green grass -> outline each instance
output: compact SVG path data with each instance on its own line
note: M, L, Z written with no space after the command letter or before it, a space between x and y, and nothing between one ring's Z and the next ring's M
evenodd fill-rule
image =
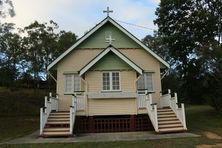
M38 147L45 148L75 147L90 148L88 147L103 148L120 148L124 147L135 148L139 147L142 148L152 147L156 148L160 147L169 148L190 148L194 147L199 144L209 144L222 143L222 140L212 140L207 138L204 133L209 132L217 133L218 135L222 136L222 115L216 112L212 107L205 105L196 106L188 105L186 108L186 112L187 124L189 132L195 133L201 135L201 137L193 138L182 138L172 139L152 140L131 141L105 142L97 142L89 143L91 142L77 143L65 143L61 144L57 143L49 144L29 144L7 145L0 145L0 147L19 148L40 148ZM0 111L9 111L7 112L2 112L0 118L0 142L2 142L17 138L31 133L39 128L39 107L42 106L43 101L43 97L46 93L45 91L23 90L12 92L6 89L0 89L0 103L4 102L4 109L0 108ZM7 108L12 105L12 109ZM23 108L27 106L31 106L32 107ZM26 110L26 114L22 113Z
M39 116L19 116L15 117L15 116L13 117L0 117L0 143L2 142L11 140L31 133L37 129L39 128Z
M222 136L222 114L217 112L210 106L205 106L202 105L198 106L188 106L186 109L186 115L189 132L197 133L198 134L202 134L207 131L213 132L221 136Z
M11 90L1 87L0 88L0 106L1 104L0 111L0 142L8 141L8 140L23 136L31 133L37 129L39 128L39 110L41 106L43 106L44 99L44 95L46 95L47 94L45 90L22 89L11 91Z

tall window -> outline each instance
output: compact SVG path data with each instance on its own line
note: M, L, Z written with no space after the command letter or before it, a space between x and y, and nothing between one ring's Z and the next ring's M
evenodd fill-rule
M137 88L139 93L145 93L146 90L150 92L153 91L153 82L152 73L144 73L139 79L137 82Z
M103 80L103 90L106 91L115 91L120 90L120 79L119 72L103 72L102 76Z
M65 93L74 93L74 91L80 91L80 78L78 74L65 74Z

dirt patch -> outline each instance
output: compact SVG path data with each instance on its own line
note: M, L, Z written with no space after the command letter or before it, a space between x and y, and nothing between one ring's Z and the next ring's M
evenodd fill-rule
M208 139L221 140L222 138L222 137L214 133L210 132L206 132L204 133Z
M214 148L212 147L216 145L213 145L202 144L200 144L202 145L196 145L196 148Z
M202 145L196 145L196 148L222 148L222 143L218 143L214 145L200 144Z

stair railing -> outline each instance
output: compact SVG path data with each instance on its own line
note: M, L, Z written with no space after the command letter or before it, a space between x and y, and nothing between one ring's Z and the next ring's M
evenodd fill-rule
M148 113L149 116L155 130L156 132L160 131L158 129L158 125L157 110L157 105L155 102L153 105L152 100L152 94L148 93L150 94L146 95L146 106Z
M57 97L52 97L52 93L49 93L49 97L47 96L45 96L44 101L44 107L40 108L40 135L44 134L43 133L43 130L44 128L50 113L51 113L52 110L56 110L57 112L58 108L58 95L55 96Z
M53 97L51 91L49 94L49 101L50 99L52 109L50 110L54 111L58 111L58 103L59 97L58 99L58 95L57 93L55 97Z
M187 129L186 123L185 112L184 103L180 103L180 105L178 102L177 93L174 93L174 97L171 97L170 101L170 105L171 109L175 112L177 117L181 122L185 130Z
M72 105L70 107L70 134L73 134L73 129L75 121L76 112L77 108L77 98L76 94L73 94L72 99Z
M170 105L171 94L171 90L169 88L165 93L164 91L160 92L160 108L167 107L171 106Z

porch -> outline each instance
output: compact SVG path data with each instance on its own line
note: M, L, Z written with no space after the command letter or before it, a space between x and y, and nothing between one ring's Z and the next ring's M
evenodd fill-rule
M67 136L71 135L75 132L104 132L127 131L131 131L151 129L152 128L148 128L151 122L154 129L157 133L174 132L179 132L187 130L185 117L184 104L179 105L177 98L177 93L172 94L169 89L166 94L160 93L160 103L157 108L157 103L152 103L152 94L146 92L146 94L128 93L104 93L100 94L94 93L89 93L87 94L83 92L79 93L72 94L72 104L69 112L65 113L66 116L58 116L64 113L58 113L58 104L59 96L53 97L50 93L49 98L45 97L45 107L40 109L40 135L45 135L46 137L48 132L50 137L53 135L58 136L58 135L62 136L66 135ZM114 111L110 112L104 112L107 106L101 110L104 113L94 112L90 112L90 101L94 100L98 111L98 102L104 101L106 102L110 100L113 100L130 102L130 101L135 102L130 105L136 105L136 109L132 110L133 106L125 105L131 112L127 112L127 110L122 110L122 112L119 111L123 105L118 107L116 104L112 105L118 108L109 107ZM142 118L138 116L143 114L148 115L147 118ZM56 127L55 130L47 129L51 127L50 124L52 124L52 127ZM56 119L54 115L57 110L58 117ZM108 102L108 106L110 105ZM143 121L147 121L146 123Z

